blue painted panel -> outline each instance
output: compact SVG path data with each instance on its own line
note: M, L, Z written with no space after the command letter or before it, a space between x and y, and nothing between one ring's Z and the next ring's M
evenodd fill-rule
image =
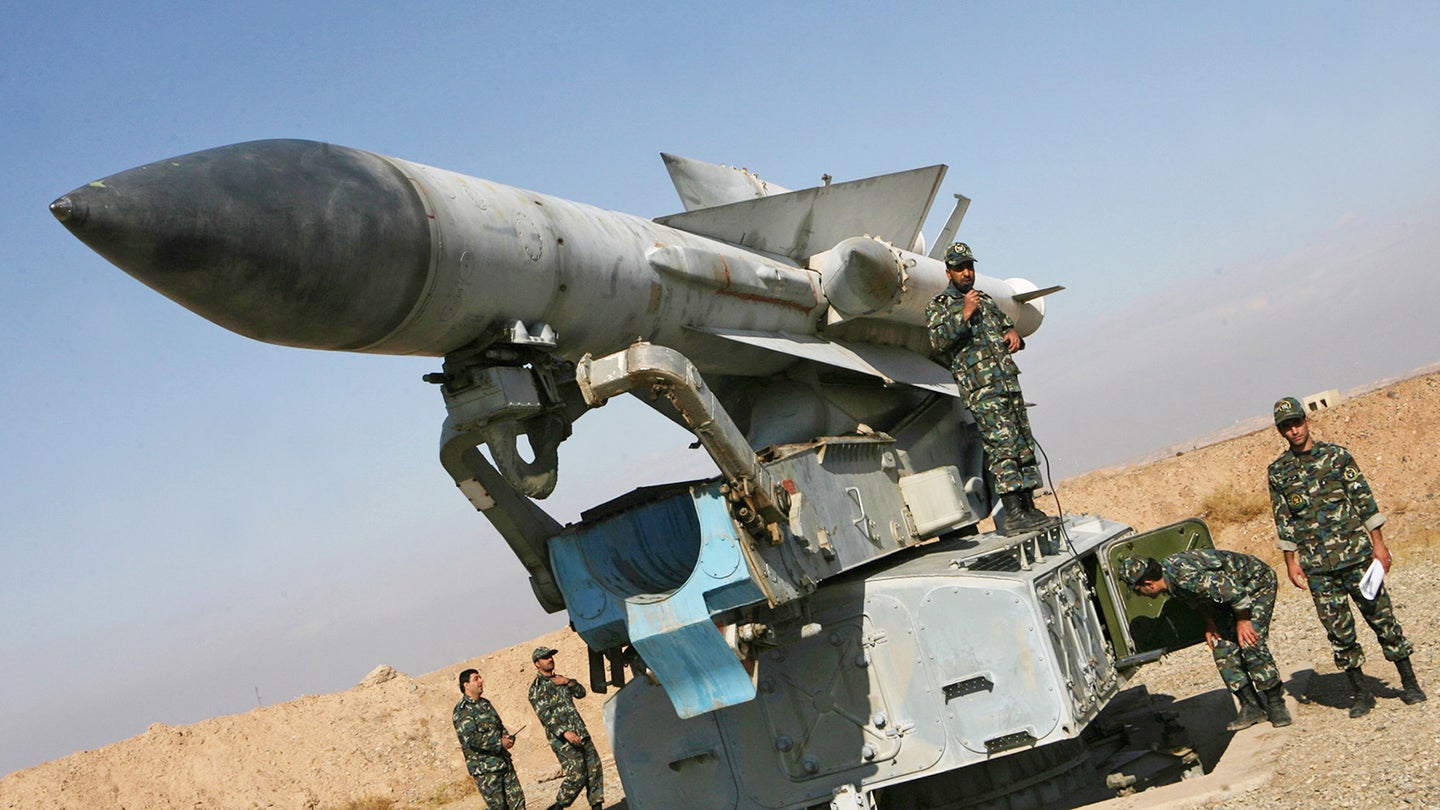
M549 542L551 565L565 598L575 629L593 649L607 649L632 643L663 686L682 719L753 699L754 688L749 675L711 619L713 614L766 599L746 560L727 505L716 484L706 484L668 495L657 493L657 499L571 528Z

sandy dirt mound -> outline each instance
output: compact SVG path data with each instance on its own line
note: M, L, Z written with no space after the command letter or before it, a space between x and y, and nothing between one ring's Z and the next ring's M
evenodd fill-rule
M181 727L156 724L140 735L96 750L81 752L0 779L0 807L81 810L113 808L168 810L279 808L380 810L387 807L484 807L464 767L450 717L459 696L457 674L465 668L477 668L486 679L486 694L511 730L524 726L513 753L531 807L544 807L553 799L561 772L528 703L527 690L535 672L529 657L533 647L544 644L558 648L557 670L587 682L585 645L567 628L415 679L382 665L345 693L312 696ZM603 696L590 695L577 703L605 760L608 795L622 797L601 715Z
M137 737L14 773L0 780L0 808L168 810L282 808L326 810L383 810L387 808L479 808L484 806L465 771L450 721L460 669L473 666L485 675L488 696L512 729L526 724L514 753L530 808L544 808L553 798L560 772L525 698L534 671L528 654L539 643L557 647L558 670L587 682L584 642L565 630L415 678L380 666L355 687L337 694L313 696L182 727L156 725ZM1348 446L1358 459L1390 520L1385 531L1396 560L1390 583L1399 616L1416 647L1415 667L1434 698L1413 708L1399 703L1395 670L1380 659L1372 634L1360 629L1381 705L1365 719L1346 718L1344 676L1336 672L1308 596L1283 583L1271 644L1297 700L1295 725L1280 731L1258 726L1227 742L1236 751L1255 735L1284 735L1263 748L1263 761L1244 782L1189 786L1189 793L1145 793L1124 801L1130 806L1259 807L1431 807L1440 805L1440 604L1429 585L1440 578L1440 457L1440 375L1432 374L1390 385L1314 416L1314 436ZM1257 553L1273 564L1280 562L1265 498L1264 468L1284 447L1269 428L1138 467L1097 471L1058 486L1065 511L1101 514L1144 530L1196 514L1208 517L1218 546ZM1220 688L1207 653L1193 648L1146 667L1139 678L1154 693L1181 699ZM591 695L579 704L606 762L608 804L615 807L622 797L601 718L602 696Z

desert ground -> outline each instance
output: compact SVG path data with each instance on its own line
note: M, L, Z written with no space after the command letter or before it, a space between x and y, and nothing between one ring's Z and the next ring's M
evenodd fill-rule
M0 809L256 810L333 810L468 809L484 807L464 768L450 721L458 671L471 666L484 673L488 696L511 728L528 724L513 753L530 807L545 808L553 798L560 772L524 696L534 673L528 652L540 643L557 647L557 669L585 682L585 649L579 638L565 629L418 677L380 665L346 692L312 696L185 726L154 725L141 735L95 750L81 752L0 778ZM1389 521L1383 531L1396 560L1387 583L1407 634L1415 645L1414 667L1433 699L1410 707L1398 700L1398 679L1362 623L1360 633L1379 706L1365 718L1348 719L1345 677L1336 670L1308 595L1290 586L1283 575L1270 644L1286 678L1296 723L1282 730L1263 724L1217 741L1227 753L1203 777L1105 803L1114 807L1327 808L1440 807L1440 601L1431 592L1440 578L1440 374L1429 372L1358 395L1312 417L1315 438L1346 445L1361 464ZM1144 530L1199 514L1210 525L1217 546L1254 553L1279 568L1263 469L1284 447L1269 426L1129 468L1099 470L1056 486L1064 512L1100 514ZM1192 647L1143 668L1131 685L1143 684L1153 696L1179 703L1211 696L1222 687L1206 650ZM579 703L605 761L607 807L624 806L601 716L603 697L591 695ZM1055 501L1040 500L1053 513Z

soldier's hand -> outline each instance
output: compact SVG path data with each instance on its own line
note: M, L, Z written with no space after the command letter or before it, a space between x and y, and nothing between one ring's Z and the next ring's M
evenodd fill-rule
M569 743L573 745L581 745L581 738L575 731L565 731L563 734L564 739Z
M1237 620L1236 627L1236 635L1239 642L1242 647L1250 647L1256 644L1259 639L1258 633L1254 630L1253 623L1249 620Z
M1287 566L1288 576L1293 585L1302 590L1308 590L1308 586L1305 574L1301 568L1297 565Z
M978 309L980 300L978 291L973 289L964 295L962 307L962 316L966 321L970 320Z
M514 735L502 735L501 741L502 745L505 749L512 749L516 741Z
M1386 574L1388 574L1392 564L1392 557L1387 546L1383 540L1379 529L1371 531L1372 545L1372 555L1374 559L1380 562Z
M1005 333L1004 338L1008 352L1013 353L1019 351L1022 345L1022 341L1016 330L1012 329Z
M567 685L572 682L572 679L558 673L551 676L552 683L563 686Z

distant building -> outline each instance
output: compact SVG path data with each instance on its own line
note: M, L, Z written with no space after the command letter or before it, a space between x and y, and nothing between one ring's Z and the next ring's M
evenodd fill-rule
M1341 393L1336 389L1330 389L1304 397L1302 401L1307 412L1313 412L1328 408L1339 403L1342 399Z

